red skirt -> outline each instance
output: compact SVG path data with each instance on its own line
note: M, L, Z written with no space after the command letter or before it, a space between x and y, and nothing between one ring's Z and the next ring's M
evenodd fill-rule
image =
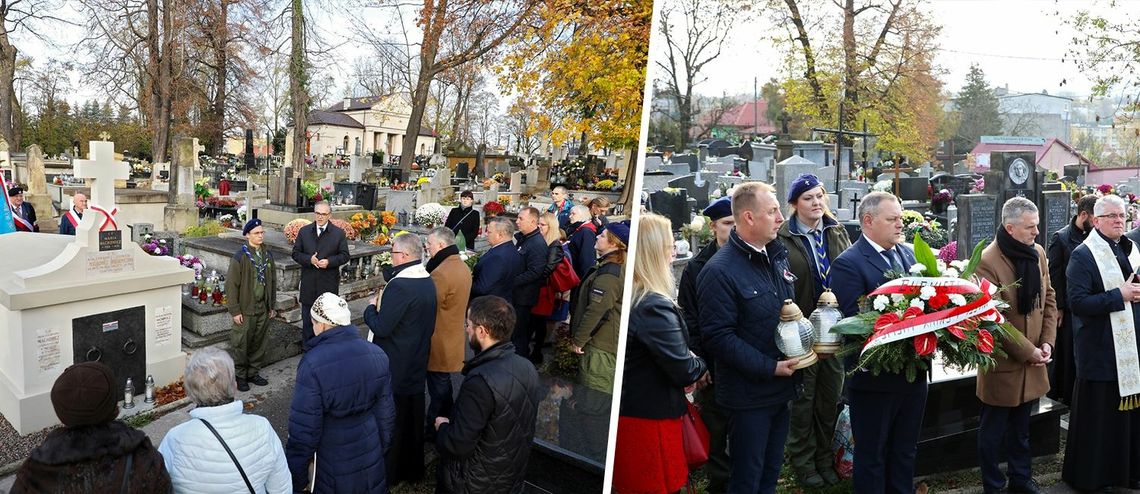
M682 489L688 482L688 470L683 449L681 418L671 419L648 419L620 416L617 430L613 468L613 492L617 494L650 494L673 493Z

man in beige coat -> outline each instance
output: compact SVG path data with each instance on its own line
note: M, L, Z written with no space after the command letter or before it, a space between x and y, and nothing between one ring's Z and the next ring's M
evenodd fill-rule
M1011 306L1006 315L1008 322L1025 337L1002 340L1002 347L1009 357L996 357L997 367L977 376L977 396L982 402L981 423L979 429L978 446L985 493L1001 491L1007 480L999 468L999 450L1005 437L1009 480L1008 492L1035 493L1039 492L1031 473L1031 458L1028 433L1030 413L1039 398L1047 393L1050 388L1046 366L1052 355L1057 323L1057 311L1044 248L1034 242L1038 233L1039 214L1037 207L1027 199L1015 196L1006 202L1002 210L1002 226L997 233L995 241L983 250L977 274L1004 288L997 294Z
M435 433L434 421L438 416L450 417L454 398L451 379L453 373L462 370L465 354L465 337L464 326L468 302L472 285L471 271L460 257L455 235L449 228L436 228L429 233L426 239L426 247L430 258L425 266L435 284L437 301L434 332L432 336L427 371L427 384L430 401L426 415L425 433L427 438L432 439Z

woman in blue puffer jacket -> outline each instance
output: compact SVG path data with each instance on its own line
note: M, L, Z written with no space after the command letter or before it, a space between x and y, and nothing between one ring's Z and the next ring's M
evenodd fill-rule
M293 480L294 492L313 484L315 493L388 493L384 456L392 441L395 422L395 411L388 357L379 347L364 340L351 322L351 314L345 300L333 294L324 292L316 301L311 311L315 336L306 343L307 350L298 367L295 391L290 413L286 456ZM309 479L309 466L316 454L315 482Z

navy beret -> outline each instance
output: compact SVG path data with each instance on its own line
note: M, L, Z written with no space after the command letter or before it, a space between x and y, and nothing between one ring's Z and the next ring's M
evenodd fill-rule
M259 218L255 218L249 220L245 225L243 229L243 235L247 235L255 228L262 225L262 220L258 219Z
M629 235L630 229L629 225L621 222L617 222L613 223L608 223L604 230L610 232L627 246L629 245Z
M22 187L18 186L14 186L10 188L9 188L8 192L9 196L13 196L22 194L24 191Z
M818 177L812 174L805 173L800 175L796 180L794 180L789 188L788 193L787 202L792 203L796 201L800 195L818 186L822 186Z
M702 214L710 218L711 221L716 221L722 218L732 215L731 204L731 198L728 196L724 196L714 201L707 207L703 210Z

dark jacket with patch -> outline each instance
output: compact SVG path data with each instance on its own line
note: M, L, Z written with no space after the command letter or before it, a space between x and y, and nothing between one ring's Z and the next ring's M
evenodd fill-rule
M776 330L783 301L794 297L793 287L788 268L787 251L777 239L765 245L768 261L733 231L729 240L709 261L698 277L697 287L703 302L698 309L704 349L716 359L716 400L725 408L737 410L759 408L790 402L795 398L800 373L788 377L778 377L774 374L777 362L786 358L776 347Z
M395 268L395 276L388 282L381 297L379 309L371 304L364 309L364 321L374 334L373 343L379 345L389 357L394 394L399 395L423 394L426 379L431 339L435 326L437 298L435 285L424 267L418 263L408 263Z
M442 458L437 493L521 493L535 429L538 407L543 395L537 372L529 360L517 355L511 342L501 342L476 354L465 366L462 372L465 376L449 422L438 428L436 448Z
M387 492L384 452L390 448L395 427L395 409L388 355L375 346L360 338L358 329L351 325L332 328L310 339L309 348L298 365L294 393L289 414L288 437L285 450L295 491L300 491L309 478L308 464L316 452L317 460L315 492Z
M612 255L603 257L598 265L591 269L588 275L578 288L578 296L572 313L571 322L572 337L575 345L581 347L589 345L606 352L616 355L622 307L624 280L624 265L613 262Z
M533 307L537 302L540 289L547 282L549 275L546 270L549 255L548 246L537 227L531 234L525 235L520 232L516 234L516 246L523 259L523 268L521 273L514 278L513 304L524 307Z
M144 432L134 429L119 421L115 421L105 424L73 428L65 427L52 431L30 455L18 471L11 492L15 494L32 493L70 494L89 493L119 493L127 485L126 492L143 494L172 492L172 485L161 454L156 450ZM130 469L129 479L123 479L129 459Z
M253 291L255 283L259 283L257 276L257 270L253 262L243 249L239 249L232 258L227 272L225 291L227 308L231 316L241 314L252 315L265 313L272 308L276 300L276 265L272 254L267 247L262 245L263 255L267 257L268 265L265 270L265 306L259 306L255 304ZM256 254L250 249L251 254Z
M340 277L339 266L346 264L350 259L347 237L343 230L329 222L323 234L318 238L316 232L316 223L310 223L299 230L292 252L292 259L301 266L300 296L300 304L311 306L320 295L326 292L338 294ZM327 268L321 269L314 267L311 262L311 257L315 254L320 259L327 259L329 263Z
M654 419L677 418L684 414L687 408L684 388L699 379L706 372L706 364L702 359L690 353L687 341L687 332L679 310L670 300L656 293L649 293L635 303L630 313L620 406L620 416Z

